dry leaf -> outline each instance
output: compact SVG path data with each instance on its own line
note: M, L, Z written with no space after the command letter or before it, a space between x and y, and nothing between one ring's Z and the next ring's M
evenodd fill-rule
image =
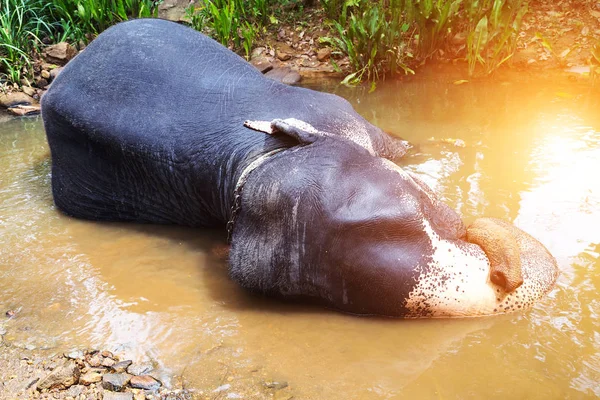
M571 49L572 48L568 48L566 49L559 54L560 59L561 58L564 58L570 53Z
M582 29L581 33L583 36L587 36L588 35L590 30L588 26L586 26Z

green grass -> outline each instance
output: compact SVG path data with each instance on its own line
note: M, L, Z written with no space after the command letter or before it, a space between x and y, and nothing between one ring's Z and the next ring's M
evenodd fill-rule
M42 1L14 0L0 0L0 79L19 84L22 78L32 78L32 53L41 43L40 36L52 29L45 19L45 14L49 5L42 5Z

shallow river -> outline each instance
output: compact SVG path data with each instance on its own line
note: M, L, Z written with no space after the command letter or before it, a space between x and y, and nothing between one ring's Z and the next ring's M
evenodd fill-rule
M115 351L126 358L154 361L167 384L169 375L182 374L188 386L202 388L207 398L262 398L276 391L263 389L263 380L289 383L275 398L316 399L533 399L592 398L600 394L600 95L591 93L588 85L560 78L539 81L514 75L508 80L453 85L454 77L432 71L412 80L383 84L374 92L320 84L321 89L334 91L350 100L368 120L416 145L401 165L421 175L447 203L459 212L467 223L479 216L505 217L540 240L556 257L562 272L555 289L529 312L478 319L409 321L354 317L318 308L297 306L249 296L227 279L226 265L214 253L225 242L222 232L127 224L97 223L72 219L59 214L52 204L48 148L40 119L14 119L0 125L0 311L19 309L18 317L7 322L5 340L20 346L49 347L52 351L91 346Z

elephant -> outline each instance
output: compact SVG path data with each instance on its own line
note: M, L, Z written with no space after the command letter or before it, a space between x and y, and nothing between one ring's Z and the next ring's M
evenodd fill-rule
M494 315L528 308L552 288L558 276L557 262L540 242L506 221L482 217L467 229L459 215L437 197L425 183L393 162L407 151L407 143L390 135L363 119L342 97L268 80L241 57L200 33L182 25L157 19L141 19L119 23L100 34L86 49L69 62L42 99L42 117L51 153L53 198L58 209L70 216L100 221L116 221L226 228L230 244L229 277L250 292L287 300L313 303L350 314L413 318Z

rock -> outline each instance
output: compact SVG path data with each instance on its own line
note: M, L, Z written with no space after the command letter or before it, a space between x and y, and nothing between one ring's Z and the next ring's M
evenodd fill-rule
M294 51L289 45L282 43L278 43L276 46L276 55L279 60L284 61L290 60Z
M61 73L64 68L65 67L57 67L59 68L55 68L51 70L50 71L50 81L52 81Z
M278 390L286 388L288 385L289 384L285 381L265 381L264 384L265 387L270 389L274 389Z
M39 105L34 105L30 106L24 105L18 105L7 109L10 114L17 116L27 116L39 114L41 110ZM28 350L34 350L35 346L31 345L27 345L24 347Z
M102 379L103 374L105 371L101 369L93 369L80 376L79 381L80 384L88 386L89 384L100 382Z
M29 96L32 97L36 95L36 89L31 87L32 86L23 86L22 89L23 93L24 93Z
M45 70L42 70L41 73L41 77L47 80L50 78L50 74L49 71Z
M257 58L255 58L250 61L250 63L262 73L264 74L268 72L273 69L273 65L263 56Z
M39 76L35 78L35 85L39 88L45 88L47 85L48 87L48 81L40 76Z
M44 50L43 55L49 62L61 65L65 64L74 57L77 53L76 49L66 42L62 42L57 44L49 46Z
M266 49L265 47L257 47L253 49L251 53L251 59L257 58L265 53Z
M71 350L70 352L64 353L64 356L67 358L75 360L78 359L83 359L84 357L84 352L81 350Z
M301 64L303 67L312 68L316 68L320 64L318 61L314 60L305 59L303 60L302 60Z
M573 66L568 69L565 71L577 74L583 74L581 75L588 74L589 74L591 70L590 66Z
M76 397L80 395L85 389L86 388L82 385L74 385L70 387L65 393L66 396Z
M35 102L33 98L26 94L21 92L17 92L5 93L0 92L0 106L7 108L13 107L19 105L31 105ZM9 310L5 313L7 317L11 318L15 316L17 312L13 310Z
M330 58L332 50L331 49L331 48L326 47L328 48L323 48L318 50L317 55L317 60L321 62L326 61Z
M133 395L131 392L119 393L112 392L108 391L105 391L103 395L103 400L133 400Z
M50 63L43 62L41 65L41 69L50 71L56 68L58 68L58 65Z
M100 367L103 361L103 360L100 354L99 353L95 353L97 354L94 354L87 360L88 364L92 367Z
M144 375L153 370L154 368L152 364L152 363L147 362L147 363L138 364L134 364L130 365L127 369L127 372L132 375Z
M161 387L161 383L152 377L148 375L144 375L140 376L135 376L131 377L130 383L131 387L139 389L150 390L156 390Z
M101 365L105 367L112 367L115 363L115 361L111 358L108 357L104 358Z
M266 73L265 76L276 81L278 81L285 84L292 85L297 83L301 81L301 76L297 72L292 70L288 68L276 68Z
M122 373L126 372L127 368L132 364L132 361L130 360L126 360L117 363L110 367L115 373Z
M165 0L158 3L158 17L162 19L166 19L177 22L186 20L186 8L192 3L188 0Z
M291 59L291 54L289 53L281 52L277 52L277 58L281 61L286 61Z
M133 396L134 400L145 400L146 398L144 391L139 389L132 389Z
M294 398L294 395L289 393L281 392L276 392L275 397L274 395L273 400L290 400Z
M128 384L132 376L126 373L116 374L110 373L103 375L102 380L102 387L107 390L116 391L122 391L124 387Z
M108 351L105 350L101 352L101 356L103 357L114 358L114 355L109 351Z
M52 388L65 389L73 385L78 381L80 375L80 371L76 364L72 361L68 361L56 368L47 376L38 382L37 389L39 391L46 389L54 389Z

